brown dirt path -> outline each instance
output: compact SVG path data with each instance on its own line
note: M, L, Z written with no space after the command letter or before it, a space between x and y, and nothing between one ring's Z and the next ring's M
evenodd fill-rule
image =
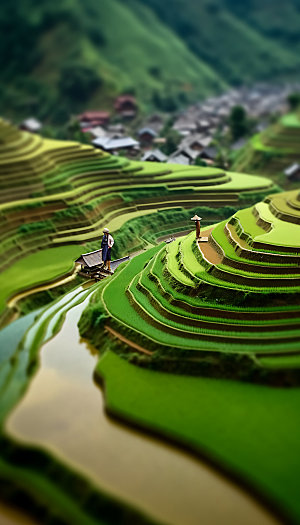
M212 264L216 265L221 263L222 258L217 252L212 245L208 242L206 242L200 243L202 242L198 243L198 247L203 256ZM213 227L209 228L211 229L205 230L201 233L204 234L205 232L205 236L209 237L209 236L213 229Z

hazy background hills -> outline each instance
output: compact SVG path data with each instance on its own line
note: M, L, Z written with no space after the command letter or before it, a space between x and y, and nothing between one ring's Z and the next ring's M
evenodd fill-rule
M264 80L299 79L300 51L300 0L242 0L169 0L164 2L157 0L62 0L58 3L51 0L2 0L0 19L1 60L0 69L0 111L3 115L23 117L31 114L58 122L63 121L71 114L87 108L105 108L111 106L116 95L123 92L135 93L143 108L157 108L171 111L188 102L221 90L229 86Z

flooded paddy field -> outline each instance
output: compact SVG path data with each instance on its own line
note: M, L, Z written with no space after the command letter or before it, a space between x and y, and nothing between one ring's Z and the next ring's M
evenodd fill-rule
M55 337L44 344L40 356L40 367L23 398L7 420L6 431L10 437L23 443L40 446L54 453L56 457L93 481L98 487L135 506L160 521L174 525L195 525L203 521L206 525L231 524L254 524L269 525L279 523L253 499L238 487L199 460L175 447L119 424L106 415L104 395L93 379L93 373L99 355L79 338L77 323L88 299L83 302L70 309L61 330ZM48 334L51 334L51 322L48 326Z

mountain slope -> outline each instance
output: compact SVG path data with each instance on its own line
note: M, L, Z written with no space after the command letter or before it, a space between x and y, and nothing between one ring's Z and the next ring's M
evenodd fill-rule
M145 4L150 5L155 11L162 21L172 27L175 31L199 57L211 64L218 73L224 76L226 81L232 82L251 81L293 71L299 61L294 49L289 47L289 37L295 34L299 37L295 29L300 26L300 13L294 4L299 4L298 0L290 0L284 4L277 2L249 0L245 2L237 2L233 0L205 0L198 2L191 0L170 0L164 3L159 0L141 0ZM276 21L285 36L285 42L276 37L271 30L273 24L276 28ZM126 1L132 4L132 0Z
M1 91L0 110L5 116L21 118L31 112L51 121L65 121L70 113L75 113L84 108L110 106L116 94L126 91L135 92L142 106L150 108L158 104L174 107L231 85L265 79L296 76L299 68L299 35L297 29L300 25L299 0L289 0L279 8L279 2L248 0L241 5L233 0L205 0L198 2L191 0L173 0L163 3L159 0L84 0L62 0L56 6L49 0L17 0L13 5L7 0L2 0L0 19L0 45L4 51L0 60L0 85ZM276 15L271 17L271 7Z
M226 0L226 4L238 17L242 17L250 25L270 39L289 47L291 49L297 48L299 51L300 43L299 25L300 23L300 0L293 0L283 3L278 0L270 0L262 2L259 0L245 0L242 2L237 2L234 0Z

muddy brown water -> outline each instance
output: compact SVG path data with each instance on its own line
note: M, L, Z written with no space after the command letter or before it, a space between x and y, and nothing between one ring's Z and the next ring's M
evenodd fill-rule
M32 518L26 515L20 510L11 507L5 504L0 502L0 521L1 525L37 525L39 523Z
M103 393L93 380L93 373L98 357L97 353L78 337L77 323L86 302L69 311L67 319L58 335L42 347L40 367L27 392L7 421L6 430L11 436L25 443L41 446L55 453L57 457L91 479L102 489L128 502L162 522L174 525L242 525L272 525L280 523L245 492L202 462L181 450L116 422L105 415Z

